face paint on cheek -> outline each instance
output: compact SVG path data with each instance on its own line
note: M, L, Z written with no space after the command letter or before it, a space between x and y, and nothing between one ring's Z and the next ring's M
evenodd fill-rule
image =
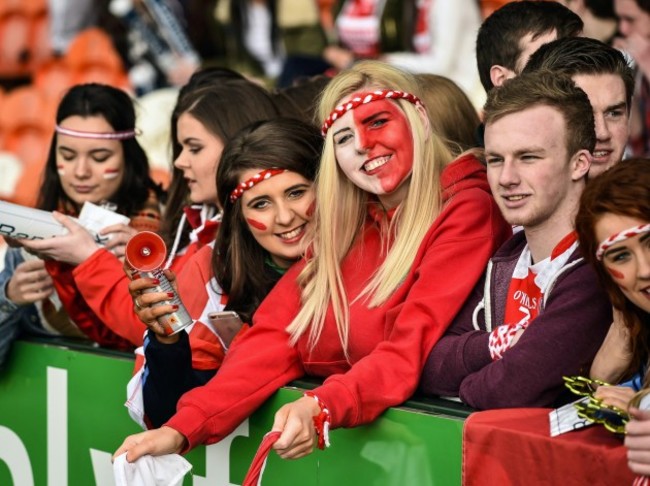
M104 172L103 177L104 179L109 180L114 179L118 177L120 173L120 169L106 169Z
M306 213L307 217L311 218L314 214L316 206L316 202L314 199L307 209Z
M609 267L605 267L607 271L612 277L616 279L621 280L625 278L625 275L621 272L615 269Z
M59 176L64 176L65 174L65 170L63 165L57 165L57 172Z
M367 173L378 177L383 191L390 193L397 189L411 175L413 164L413 138L408 119L396 103L386 100L381 100L354 109L354 119L362 147L367 150L369 160L382 161L382 157L389 157L387 161ZM364 123L372 114L377 114L376 120L384 119L385 125L379 129L375 128L372 123Z
M246 218L247 223L252 227L257 229L261 231L263 231L267 230L267 226L262 223L258 221L251 218Z

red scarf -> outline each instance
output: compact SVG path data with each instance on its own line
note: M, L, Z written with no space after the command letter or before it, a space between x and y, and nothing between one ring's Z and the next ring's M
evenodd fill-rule
M491 331L489 342L490 353L493 360L501 359L504 353L510 348L515 337L520 330L525 329L538 316L544 297L544 293L557 274L567 262L577 247L577 234L573 231L561 240L553 249L550 257L533 265L531 255L527 245L520 256L511 280L507 296L504 320L504 324Z

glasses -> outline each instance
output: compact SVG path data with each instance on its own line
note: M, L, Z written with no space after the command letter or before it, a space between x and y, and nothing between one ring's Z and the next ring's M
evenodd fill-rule
M626 411L615 406L606 404L600 399L594 397L593 394L596 390L598 386L612 386L605 382L580 376L566 377L566 375L563 379L567 388L574 394L589 398L585 401L580 401L574 404L579 417L594 423L601 424L609 431L618 434L624 434L626 425L629 421L630 417Z

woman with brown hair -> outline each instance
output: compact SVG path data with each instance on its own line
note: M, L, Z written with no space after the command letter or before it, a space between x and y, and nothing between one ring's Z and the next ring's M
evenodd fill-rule
M592 263L608 293L617 314L607 336L592 365L591 376L612 383L618 383L636 374L643 376L643 387L648 389L650 376L647 372L650 346L650 159L629 159L621 162L589 183L582 197L576 223L576 227L585 256ZM650 413L638 410L638 400L633 400L635 389L628 386L599 386L594 397L601 399L605 404L628 410L633 420L627 425L625 444L629 448L628 457L629 466L636 473L650 475Z

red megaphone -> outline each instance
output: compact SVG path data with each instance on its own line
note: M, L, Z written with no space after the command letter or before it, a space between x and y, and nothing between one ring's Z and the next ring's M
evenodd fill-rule
M125 251L125 259L129 266L136 270L143 272L147 272L155 270L161 267L165 261L166 253L166 247L162 238L155 233L147 231L141 231L128 240Z

